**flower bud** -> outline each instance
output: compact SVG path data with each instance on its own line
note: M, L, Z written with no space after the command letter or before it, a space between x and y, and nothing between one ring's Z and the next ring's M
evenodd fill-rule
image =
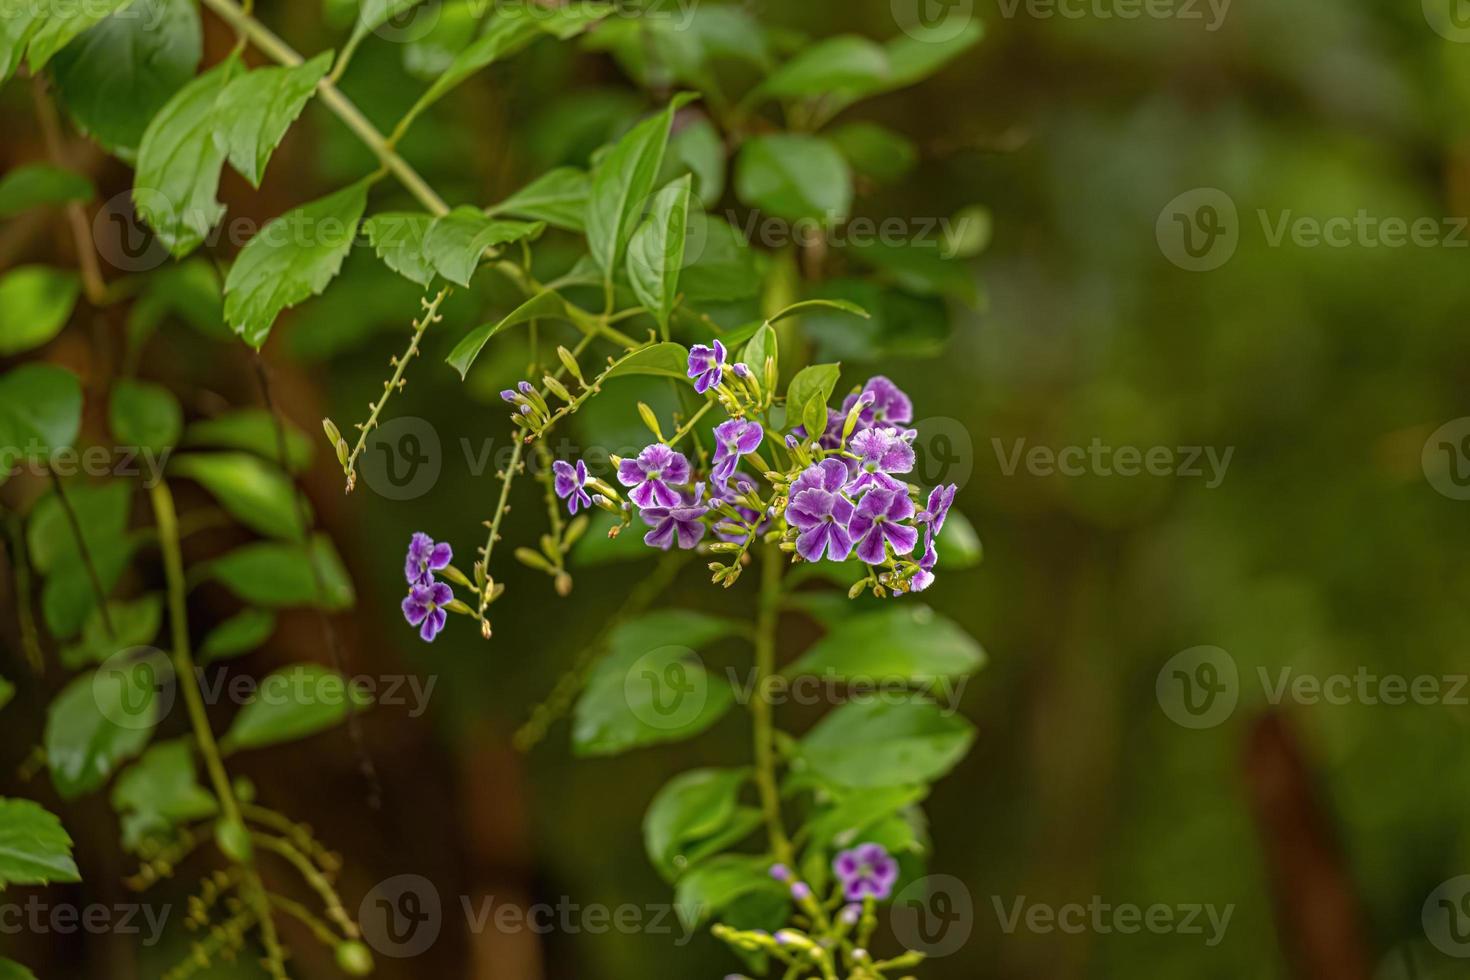
M561 362L572 376L585 385L585 381L579 365L571 351L563 346L558 346L557 351L558 356Z
M573 397L563 384L549 374L543 377L543 385L553 394L564 401L569 402L574 401Z
M335 956L338 967L349 976L358 977L367 976L372 972L374 965L372 954L363 943L355 941L348 941L338 944L335 950Z
M657 442L663 443L667 441L662 433L658 419L652 408L645 403L640 401L637 406L639 413L644 424L654 436Z

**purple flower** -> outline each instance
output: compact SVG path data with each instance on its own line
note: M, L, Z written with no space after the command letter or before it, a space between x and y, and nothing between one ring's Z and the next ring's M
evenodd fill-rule
M872 428L855 434L849 446L859 458L857 479L846 489L855 496L869 489L878 488L898 491L904 489L904 484L889 475L906 473L912 470L915 462L915 452L894 428Z
M742 502L743 495L756 487L755 481L746 474L736 471L725 485L715 484L710 497L729 503L745 521L750 526L768 527L768 523L759 511L750 508ZM715 533L721 540L733 542L743 542L748 535L744 533L722 532L716 528Z
M429 584L416 584L411 587L409 595L402 601L402 611L409 624L420 628L420 636L426 642L432 642L446 624L447 615L442 607L453 600L453 592L449 585L439 582Z
M798 881L790 885L790 892L793 899L799 903L808 901L812 896L812 892L809 886L804 882Z
M854 516L854 505L839 493L815 488L804 490L791 499L786 515L789 523L802 532L797 539L797 551L805 560L813 562L822 560L824 552L833 561L845 561L852 550L852 540L848 527Z
M707 529L701 520L710 509L702 501L705 485L701 483L697 485L692 501L671 507L650 507L642 510L640 516L652 529L644 535L644 542L650 546L667 551L677 538L678 547L685 550L692 549L703 537Z
M933 534L941 531L958 489L956 483L936 488L930 492L926 508L917 516L917 521L930 526Z
M934 568L937 563L938 557L932 538L926 536L925 552L919 563L919 570L910 578L909 587L911 592L921 592L927 589L935 580Z
M718 485L725 485L734 473L742 456L755 451L761 444L764 434L762 427L759 423L750 420L730 419L715 428L716 447L711 474L713 481Z
M793 876L790 868L783 864L773 864L769 871L770 875L774 880L782 882L788 882L792 880Z
M826 426L823 432L818 438L817 443L819 447L827 449L835 449L841 445L843 428L845 421L845 414L829 408ZM805 425L794 428L788 439L794 438L797 442L805 441L808 436Z
M837 854L833 864L833 869L843 887L844 895L849 902L856 902L870 897L880 901L889 897L898 878L899 870L897 862L881 845L870 843Z
M688 361L688 377L694 380L695 391L702 394L721 382L727 355L726 347L716 338L713 348L702 345L694 345L690 351Z
M793 500L802 492L809 489L818 489L833 493L841 489L848 479L849 471L847 467L841 460L829 458L814 464L803 471L791 485L788 497Z
M406 556L405 571L407 581L411 584L430 585L435 581L433 572L446 568L452 560L452 549L448 543L437 543L425 533L417 532L412 537Z
M848 530L856 545L856 555L868 565L881 564L886 557L885 542L892 546L895 555L906 555L912 552L918 541L918 529L899 523L913 516L915 508L905 493L886 489L872 489L858 505Z
M647 446L635 460L623 460L618 467L618 480L626 487L632 488L629 496L635 505L641 508L656 506L663 508L677 507L681 502L680 496L668 484L686 484L690 477L690 466L685 456L660 443Z
M558 497L567 501L569 510L572 515L577 514L580 507L592 507L592 499L584 488L589 481L585 461L578 460L574 468L570 463L559 460L553 463L554 481L554 490Z
M859 413L859 425L867 427L909 423L914 415L911 399L887 378L880 375L870 379L859 394L848 395L843 404L842 413L844 417L856 403L861 394L873 394L873 401Z

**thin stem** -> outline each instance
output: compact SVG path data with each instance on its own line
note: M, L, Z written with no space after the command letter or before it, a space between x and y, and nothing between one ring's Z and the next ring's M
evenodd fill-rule
M332 79L324 79L317 85L322 103L343 121L376 156L387 170L434 216L448 214L449 207L416 170L396 152L391 144L348 98L337 88ZM251 16L248 7L242 7L233 0L203 0L204 4L266 55L278 63L290 67L300 65L304 59L289 45Z
M102 275L94 240L81 202L68 202L65 210L76 250L85 294L92 307L101 307L109 302L108 286ZM65 167L68 163L62 141L60 121L55 107L45 90L44 78L38 75L33 78L33 91L37 116L50 159L57 165Z
M359 426L359 437L344 466L348 493L354 489L356 482L356 466L371 433L378 424L378 420L391 395L401 388L408 363L419 354L419 345L429 325L443 319L437 312L451 290L446 287L431 300L421 300L425 313L413 322L413 334L409 345L403 356L394 358L392 364L395 369L391 379L385 383L383 395L371 407L371 413L367 421Z
M489 624L485 617L485 611L489 604L493 587L493 580L490 576L490 564L494 546L499 537L499 530L507 507L510 489L515 476L521 466L522 453L525 443L517 436L511 459L501 477L502 481L501 493L491 521L485 546L481 552L482 561L485 574L485 585L481 592L478 615L488 639Z
M79 553L95 596L102 622L109 638L115 638L115 632L108 608L107 595L85 539L78 517L67 495L62 482L54 470L48 470L60 505L65 515L76 542Z
M672 448L692 431L694 427L714 405L714 401L706 401L704 405L682 426L678 429L670 439L668 445Z
M29 665L33 673L39 676L44 670L44 659L33 609L33 590L30 567L21 520L18 515L8 514L6 520L6 526L10 559L15 582L16 602L22 645Z
M254 832L250 835L252 841L263 849L277 854L291 864L321 898L328 918L338 926L349 939L357 939L360 933L357 926L348 913L333 885L317 867L288 840L259 832Z
M783 563L776 544L767 544L761 557L762 568L755 641L755 668L754 699L751 710L753 719L757 784L773 856L778 863L792 864L793 850L782 823L779 792L776 781L772 706L767 687L775 668L776 631L779 612Z

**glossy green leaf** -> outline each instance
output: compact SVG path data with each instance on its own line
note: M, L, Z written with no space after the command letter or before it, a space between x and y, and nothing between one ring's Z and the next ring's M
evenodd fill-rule
M107 603L109 628L99 609L94 608L85 621L80 641L60 651L60 659L65 667L75 670L89 663L101 663L117 653L137 647L153 646L158 638L163 621L163 596L154 592L135 600L111 600Z
M351 582L333 545L324 535L315 535L309 555L301 545L275 542L262 542L243 546L211 562L208 567L211 575L242 600L252 605L274 608L310 606L331 610L349 609L355 600ZM318 594L312 563L323 582L324 591Z
M799 753L803 763L820 776L848 787L896 786L931 782L949 772L966 754L976 734L970 723L961 716L948 714L932 703L917 698L897 703L849 702L824 717L800 742Z
M450 282L466 287L488 249L514 242L538 237L546 227L543 222L526 222L490 218L474 207L461 206L435 220L425 234L423 248L426 259L438 274Z
M542 221L551 226L578 233L585 231L586 216L591 186L590 179L587 173L575 167L561 167L549 171L503 201L487 210L491 214L505 214L531 220Z
M701 208L709 209L716 208L724 192L728 160L725 141L711 121L702 117L685 125L671 137L663 166L657 184L666 184L687 173L694 177L693 195Z
M144 658L131 663L113 665L77 677L57 695L48 708L44 739L47 761L56 791L67 800L101 787L120 763L138 755L148 743L157 720L157 692L163 680L158 675L159 660Z
M787 421L794 424L799 421L814 439L827 429L828 404L840 375L840 364L821 364L805 367L793 377L788 387L786 398Z
M89 550L94 552L114 545L125 534L133 488L123 480L98 484L68 483L65 493ZM33 566L42 574L48 574L65 563L79 562L79 554L73 529L59 498L52 492L38 501L31 513L27 528L27 546Z
M778 359L778 339L775 331L769 322L760 326L735 361L746 363L759 377L763 377L767 359ZM779 370L779 361L776 366Z
M640 349L619 360L605 375L609 379L625 376L646 375L675 378L686 382L690 380L687 375L689 350L682 345L670 342L663 342Z
M223 147L232 166L254 186L259 187L270 158L292 124L300 115L332 64L333 55L329 50L297 66L260 68L234 77L219 96L216 109L219 122L215 138Z
M844 618L784 672L788 676L812 675L889 684L901 681L926 681L967 676L983 666L986 658L982 646L953 621L916 602L892 603L885 608Z
M722 912L740 899L753 894L766 894L775 899L786 898L786 886L774 881L768 873L773 862L768 856L726 855L714 858L691 870L680 879L676 891L675 904L680 919L686 928L692 929Z
M267 610L246 609L213 629L200 644L199 659L203 663L232 658L248 653L260 647L270 638L276 627L277 617Z
M44 15L43 10L31 5L21 5L18 9L6 11L7 16L0 17L0 82L8 81L22 62L27 45L39 26Z
M80 280L74 272L37 265L19 267L0 275L0 356L10 356L42 346L55 337L69 320L80 291Z
M946 570L962 570L978 566L983 561L983 546L980 538L972 523L956 509L951 509L943 527L936 540L936 548L940 555L940 564Z
M663 787L651 802L643 821L643 832L646 851L652 863L666 881L674 881L689 865L688 850L700 842L718 836L736 817L740 790L750 779L749 769L696 769L675 777Z
M303 738L330 728L344 720L350 710L360 710L372 704L371 697L336 672L316 664L306 663L290 666L274 672L262 680L255 697L242 707L220 743L221 751L229 753L244 749L258 748Z
M47 5L47 11L32 34L28 50L28 67L33 75L39 73L52 57L64 48L76 37L107 17L133 6L135 0L90 0L90 2L56 2ZM147 15L140 5L139 9L128 11L128 16L142 17ZM8 7L5 12L7 18L13 15Z
M37 980L34 974L25 966L12 960L0 957L0 980Z
M391 269L413 282L428 288L433 280L434 270L425 254L424 239L435 218L425 213L401 212L386 212L375 215L364 222L363 229L378 256Z
M82 878L72 857L73 841L56 816L31 800L0 797L0 891L9 885L38 885L56 882L78 882Z
M667 337L668 323L677 299L679 282L685 258L686 237L693 178L685 175L653 198L648 217L635 233L629 244L627 264L628 277L639 300L652 314Z
M761 290L763 277L763 256L751 246L738 230L722 217L695 210L690 214L689 240L700 243L697 255L687 255L688 263L681 278L682 288L687 300L692 304L741 301L756 297Z
M27 164L12 169L0 179L0 218L11 217L33 207L88 200L95 196L95 189L89 179L72 171L48 164Z
M194 480L206 488L230 514L243 524L264 535L299 541L303 533L294 484L280 469L255 455L244 453L190 454L173 457L169 463L169 475Z
M349 43L349 49L355 49L366 36L382 28L395 18L419 5L424 0L361 0L360 5L353 5L358 14Z
M112 805L121 818L124 846L133 851L149 836L166 834L174 827L213 816L218 811L214 796L199 783L191 739L178 739L153 745L142 756L119 775L110 797Z
M226 210L216 197L226 150L215 140L217 100L240 65L233 56L187 83L170 98L149 123L139 146L133 196L137 211L174 256L183 257L203 243Z
M816 309L833 309L867 319L871 316L866 309L856 303L842 299L810 299L791 304L768 318L767 322L772 325L788 318L801 315Z
M321 292L335 278L355 238L366 203L368 181L364 180L294 210L267 224L241 251L226 280L225 318L233 330L255 349L261 349L279 312Z
M499 321L483 324L473 330L458 343L447 358L447 362L464 378L487 342L502 331L518 325L540 319L566 318L566 303L556 292L546 291L537 294Z
M855 172L881 183L891 183L899 180L911 173L918 162L918 148L907 137L873 122L856 122L833 130L828 136Z
M623 258L629 241L641 219L644 206L662 166L674 113L693 99L693 95L686 93L675 97L665 110L642 122L621 139L598 163L593 173L587 216L588 243L594 258L607 276L611 277Z
M841 154L828 142L817 137L799 134L779 134L754 138L745 144L736 163L736 191L743 202L770 215L792 221L813 220L829 225L844 221L850 212L853 194L851 172Z
M80 427L82 400L81 385L75 374L58 366L37 363L21 365L0 377L0 468L7 469L20 459L45 459L58 449L71 446L76 440Z
M845 35L828 39L807 47L771 74L761 86L761 93L774 98L816 97L841 89L867 89L885 84L892 76L888 53L882 46L866 38L854 35Z
M820 810L804 826L806 838L811 846L831 851L850 848L864 841L864 833L870 828L906 808L922 802L928 794L927 788L922 786L896 786L857 790L845 793L831 805Z
M59 52L49 64L59 100L78 126L110 151L129 161L135 158L148 125L172 96L194 76L202 58L202 27L198 7L194 0L147 0L122 14L101 21Z
M265 409L241 409L189 424L183 435L182 445L186 447L214 447L247 451L279 465L281 457L277 417ZM283 422L287 462L292 473L306 469L312 454L312 442L300 429L288 422Z
M178 401L168 389L156 384L127 379L122 379L113 387L109 402L109 426L121 445L150 449L157 454L176 445L183 430L183 413Z

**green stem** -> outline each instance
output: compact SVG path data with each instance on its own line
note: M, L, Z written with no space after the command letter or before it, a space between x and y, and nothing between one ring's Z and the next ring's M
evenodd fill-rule
M15 581L17 611L23 649L32 672L38 676L44 672L44 658L33 610L33 591L29 561L26 549L22 522L18 515L7 515L6 524L12 569Z
M95 597L103 625L109 638L115 638L115 632L108 607L107 595L83 534L81 524L59 477L54 470L49 470L54 489L77 545L79 555L82 561Z
M668 443L671 448L683 439L715 404L713 401L706 401L704 405L682 426L675 432Z
M511 485L520 466L525 442L517 435L511 459L502 476L501 493L490 524L486 543L481 553L485 577L485 585L481 592L478 615L488 640L489 625L485 617L485 611L489 604L494 581L490 576L490 564L494 546L499 537L499 531L507 506Z
M380 161L429 212L437 217L448 213L449 207L416 170L395 151L392 145L345 95L337 88L331 78L321 80L318 86L321 102L343 121L374 154ZM250 15L250 11L231 0L203 0L204 4L263 53L279 64L291 67L299 66L304 60L298 52Z
M762 569L755 640L755 668L754 699L751 709L754 727L756 779L773 856L778 863L790 865L794 859L793 850L783 826L775 771L774 732L770 694L767 688L775 669L776 632L779 610L783 564L780 552L775 544L767 544L761 557Z

